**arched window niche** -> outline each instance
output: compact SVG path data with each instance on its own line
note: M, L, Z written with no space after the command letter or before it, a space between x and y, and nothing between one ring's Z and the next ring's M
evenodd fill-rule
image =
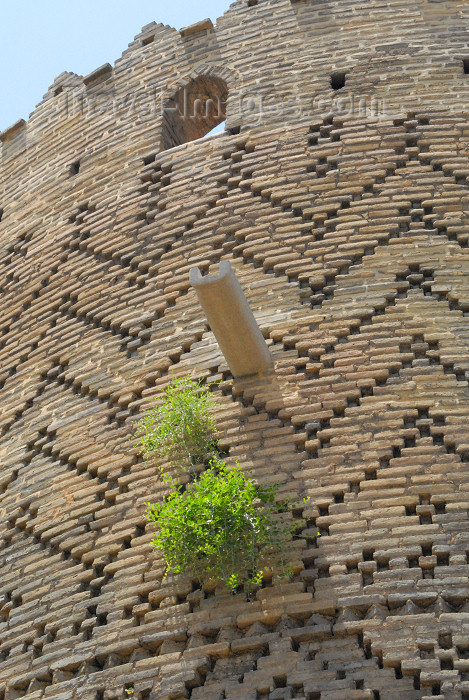
M225 121L228 95L228 87L226 81L220 76L208 74L202 74L190 79L178 89L163 104L162 147L165 150L203 137Z

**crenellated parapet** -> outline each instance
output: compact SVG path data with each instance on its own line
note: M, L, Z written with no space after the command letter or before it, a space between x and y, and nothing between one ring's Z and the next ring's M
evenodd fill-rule
M87 141L98 136L112 147L111 125L117 120L133 132L134 138L148 142L149 129L163 149L165 145L163 112L177 85L184 83L204 66L229 72L226 118L229 125L244 128L301 121L333 113L344 117L361 114L369 118L393 117L418 109L438 108L465 109L469 96L469 80L465 71L468 60L464 25L469 11L462 0L447 0L443 2L391 0L384 5L376 0L365 3L356 0L317 2L306 0L261 0L254 2L239 0L213 25L209 19L179 30L154 22L146 25L115 64L103 66L84 77L64 72L55 81L27 122L25 144L34 151L41 141L54 138L67 148L77 144L76 123L80 123L81 142L85 149ZM3 148L3 156L17 155L18 149ZM60 125L60 137L55 127L58 121Z

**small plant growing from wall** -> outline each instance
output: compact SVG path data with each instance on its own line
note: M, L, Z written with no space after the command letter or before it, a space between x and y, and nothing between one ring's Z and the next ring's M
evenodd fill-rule
M216 582L223 583L233 592L240 586L261 585L264 569L273 569L280 575L289 575L287 549L294 528L289 503L278 499L278 485L266 487L257 484L251 475L238 466L229 466L217 454L213 396L199 383L184 379L174 381L166 390L161 401L137 424L137 435L141 453L148 459L155 460L164 459L179 472L184 471L189 475L189 482L180 484L174 476L162 469L162 477L168 484L168 494L161 502L147 505L146 518L156 524L156 533L151 545L162 552L166 566L166 573L185 574L205 584Z
M285 505L275 503L276 487L264 488L258 485L238 467L229 467L222 461L214 461L198 479L189 483L186 489L175 488L163 502L148 506L147 518L157 524L158 530L151 544L163 553L168 571L187 574L205 583L214 580L225 583L232 590L243 584L260 584L265 566L286 567L285 552L290 533L289 524L279 517L279 512L285 509Z
M196 382L183 378L174 380L164 392L162 401L156 402L148 414L141 419L137 426L137 434L140 451L147 459L167 461L175 468L187 472L193 476L208 457L216 453L216 430L214 418L214 401L208 389Z

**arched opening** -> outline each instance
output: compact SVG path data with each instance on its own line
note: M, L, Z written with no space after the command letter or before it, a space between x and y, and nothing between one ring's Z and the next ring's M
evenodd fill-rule
M192 80L182 87L165 103L163 111L163 124L162 145L163 149L168 149L203 137L225 121L228 90L226 82L217 76L202 75Z
M204 138L208 138L223 132L225 129L225 121L222 121L216 126L204 135Z

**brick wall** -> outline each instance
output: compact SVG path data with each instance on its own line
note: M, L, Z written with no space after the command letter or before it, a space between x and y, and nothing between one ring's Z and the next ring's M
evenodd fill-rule
M284 700L469 699L469 457L468 126L469 77L463 71L469 14L467 2L273 0L251 5L237 1L215 26L184 34L155 23L147 26L115 64L85 78L62 73L29 119L2 134L0 209L0 699L113 700L127 696L157 700ZM162 495L156 468L141 461L129 441L133 420L173 377L188 374L208 382L216 396L222 448L265 483L280 480L282 492L311 500L294 514L307 522L293 543L294 577L280 585L267 582L250 601L179 578L162 579L163 564L149 544L153 532L142 517L146 502ZM213 272L222 258L231 260L274 357L275 370L263 379L233 380L187 280L191 266ZM215 76L228 84L227 128L235 131L165 150L160 102L198 76ZM331 90L332 72L345 72L345 88Z

